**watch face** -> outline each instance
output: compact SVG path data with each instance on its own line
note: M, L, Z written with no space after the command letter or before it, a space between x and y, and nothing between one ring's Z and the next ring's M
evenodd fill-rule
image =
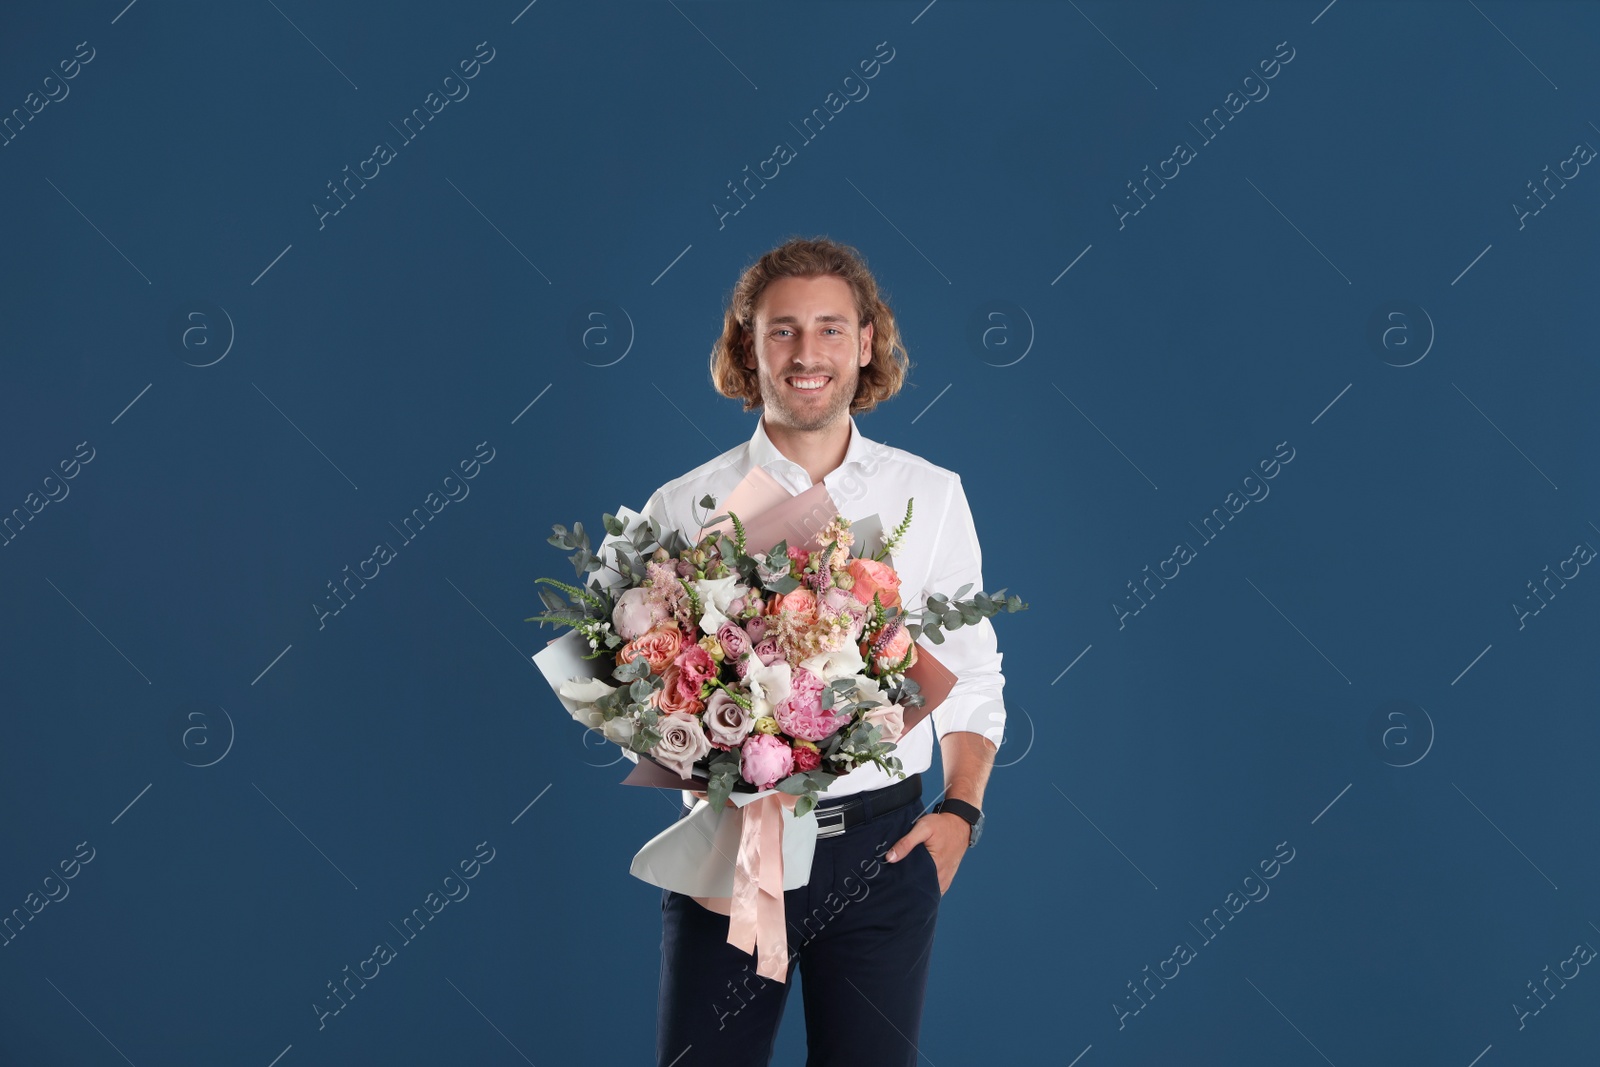
M978 821L972 825L969 843L969 847L975 846L979 839L984 823L984 816L980 815Z

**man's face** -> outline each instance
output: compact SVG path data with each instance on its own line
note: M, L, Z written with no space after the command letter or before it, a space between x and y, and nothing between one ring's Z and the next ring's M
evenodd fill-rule
M767 420L798 430L818 430L846 416L856 392L860 369L871 362L872 324L859 328L851 286L839 276L827 275L808 278L786 277L769 283L758 301L743 364L755 369Z

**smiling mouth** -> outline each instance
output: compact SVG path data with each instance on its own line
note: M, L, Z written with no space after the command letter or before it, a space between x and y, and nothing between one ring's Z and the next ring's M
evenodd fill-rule
M811 393L820 392L832 378L827 375L811 375L807 376L791 376L786 378L785 382L796 391L802 393Z

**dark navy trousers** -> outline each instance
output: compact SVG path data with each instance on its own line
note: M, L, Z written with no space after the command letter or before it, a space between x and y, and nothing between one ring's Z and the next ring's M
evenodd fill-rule
M917 1043L940 896L935 862L923 844L893 864L881 858L923 813L920 801L913 802L855 825L843 834L818 838L808 884L784 893L789 955L788 982L780 983L757 975L755 957L727 943L729 919L670 889L662 892L663 929L657 1037L657 1067L768 1067L789 990L798 969L802 984L808 1052L806 1067L913 1067L918 1061Z

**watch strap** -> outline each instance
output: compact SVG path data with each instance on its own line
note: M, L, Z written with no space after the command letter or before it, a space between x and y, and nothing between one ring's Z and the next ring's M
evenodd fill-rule
M976 825L982 816L981 810L972 804L953 798L946 798L935 804L932 810L936 813L950 812L960 817L971 825Z

